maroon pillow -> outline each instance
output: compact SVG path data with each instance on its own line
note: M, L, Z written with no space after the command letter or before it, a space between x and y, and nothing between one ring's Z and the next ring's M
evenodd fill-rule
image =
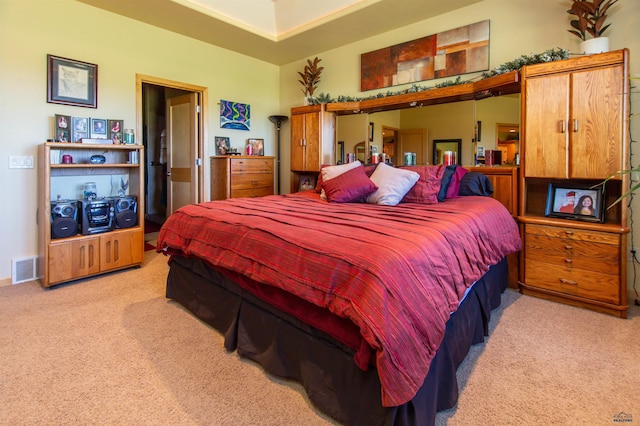
M403 198L401 202L406 203L435 204L439 201L437 197L441 187L441 182L445 169L444 165L430 165L428 166L401 166L400 168L406 169L417 172L420 176L417 182L407 194Z
M454 198L458 197L462 177L468 173L468 170L463 167L458 166L453 174L449 185L447 189L446 197L447 199Z
M315 188L315 192L317 193L321 193L322 187L322 182L323 184L322 177L322 172L321 170L319 174L318 176L317 183ZM322 164L321 167L321 169L327 166L329 165L325 164Z
M378 188L365 173L364 167L360 166L339 175L323 183L322 186L329 202L340 203L358 202L363 200L369 195L376 191Z

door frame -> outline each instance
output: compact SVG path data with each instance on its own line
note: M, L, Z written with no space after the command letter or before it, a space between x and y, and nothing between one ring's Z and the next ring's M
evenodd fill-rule
M208 89L205 87L136 73L136 135L143 135L143 103L142 88L145 83L192 92L198 95L200 110L198 124L197 158L193 159L194 165L198 157L200 160L200 165L197 172L197 181L198 189L196 194L199 203L204 201L204 161L204 142L207 138L208 132L208 116L207 112L208 98Z

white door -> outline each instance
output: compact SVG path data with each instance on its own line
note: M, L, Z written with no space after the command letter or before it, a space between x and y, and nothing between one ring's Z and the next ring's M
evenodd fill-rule
M197 162L199 157L198 150L198 106L196 92L168 99L167 104L167 192L167 216L182 206L198 202L198 169Z

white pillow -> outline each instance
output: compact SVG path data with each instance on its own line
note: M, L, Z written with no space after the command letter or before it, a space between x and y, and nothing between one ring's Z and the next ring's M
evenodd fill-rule
M367 203L383 205L397 205L412 188L420 177L419 173L409 170L397 168L390 166L385 163L379 163L370 178L379 189L367 197Z
M322 167L321 171L322 177L322 182L325 182L342 174L357 167L361 166L361 162L357 159L356 161L339 165ZM324 189L322 189L321 194L321 199L327 199Z

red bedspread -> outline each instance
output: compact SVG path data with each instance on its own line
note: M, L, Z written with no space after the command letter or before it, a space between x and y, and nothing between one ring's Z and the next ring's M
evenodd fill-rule
M515 221L500 203L489 197L462 197L431 205L409 204L386 206L363 204L333 204L322 200L311 191L298 194L218 201L186 206L171 215L161 229L157 248L168 253L199 257L216 266L240 273L256 281L283 289L354 323L366 341L376 352L376 363L382 386L382 401L385 406L401 405L411 399L422 385L433 357L444 335L445 325L467 288L503 257L520 249L521 242Z

